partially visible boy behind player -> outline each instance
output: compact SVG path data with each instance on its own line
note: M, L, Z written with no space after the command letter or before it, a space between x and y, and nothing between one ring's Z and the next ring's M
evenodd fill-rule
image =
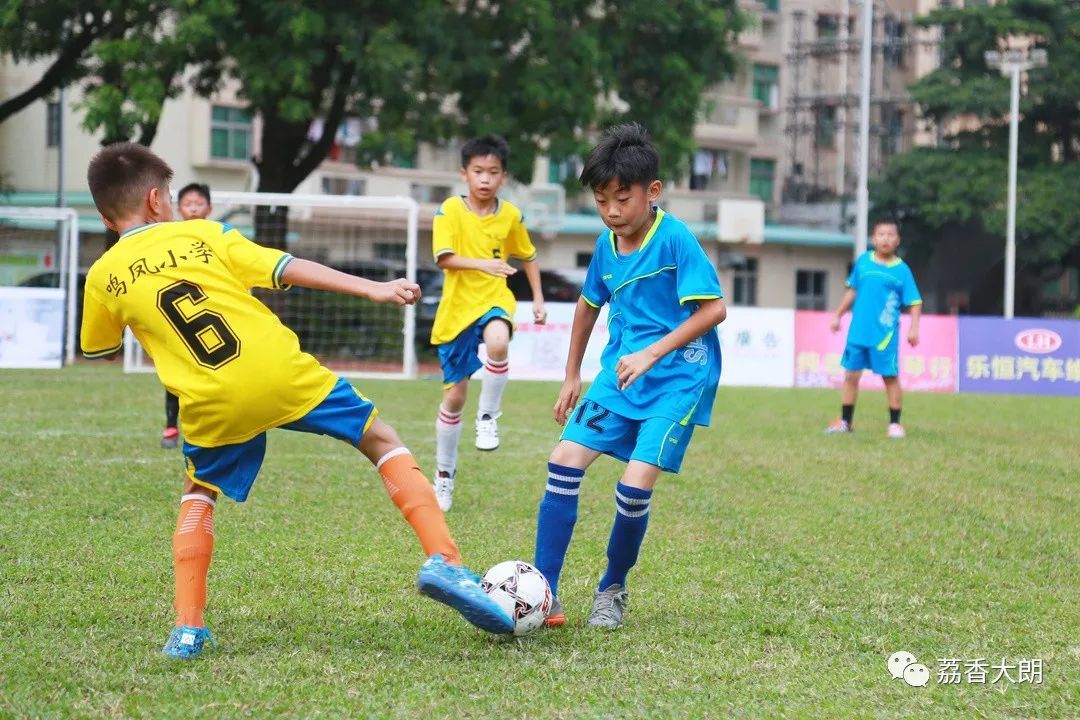
M178 205L182 220L201 219L207 219L212 211L210 189L208 185L197 183L190 183L182 188L178 195ZM166 420L160 444L162 448L171 449L178 447L179 435L178 423L179 415L179 398L166 389L165 394L165 408Z
M436 419L436 470L435 491L441 508L446 512L452 505L462 418L470 376L484 366L476 425L476 448L489 451L499 447L498 420L509 368L508 351L516 302L505 280L517 270L506 262L512 257L521 260L532 292L534 321L541 325L547 320L536 255L520 209L496 196L505 179L509 150L506 140L491 135L468 140L461 151L462 172L469 194L445 200L436 215L433 226L433 253L445 276L444 288L432 329L431 341L438 349L444 384L443 398ZM479 361L479 344L485 344L486 362Z
M577 517L578 498L585 470L603 453L627 464L615 491L615 515L607 549L607 568L594 595L589 625L615 629L621 625L628 602L625 577L636 562L648 522L651 494L662 471L678 473L695 425L709 425L721 368L720 346L715 327L727 317L717 273L696 238L685 224L655 206L661 192L658 154L641 125L631 124L609 128L587 158L579 181L591 190L602 220L609 229L599 236L575 313L564 382L554 408L555 420L566 429L549 458L546 490L539 507L534 565L547 577L555 600L546 623L552 627L566 620L557 592L560 572ZM609 304L608 324L610 337L601 357L602 370L581 400L580 368L589 337L603 305Z
M382 283L356 277L252 243L230 226L207 220L173 222L168 187L173 173L164 161L140 144L118 143L101 150L88 166L88 184L105 225L120 234L120 240L92 265L87 278L81 339L83 354L90 358L113 357L121 350L124 327L129 327L152 358L163 385L179 396L185 435L183 446L186 467L179 516L173 539L177 620L163 651L172 658L196 657L211 636L204 622L207 574L214 544L213 513L219 492L240 503L245 500L263 461L267 430L276 427L331 436L358 448L379 470L388 493L417 535L426 557L418 578L419 591L458 610L474 625L493 632L511 632L514 623L483 591L474 575L460 564L459 555L429 483L392 428L378 417L374 404L299 348L297 336L249 292L252 287L287 289L291 284L345 293L399 306L417 302L420 287L403 279Z
M882 377L886 388L889 412L888 438L904 438L906 433L900 422L902 393L898 377L899 326L902 307L910 308L911 321L907 341L913 347L918 344L922 301L910 268L896 253L900 240L897 224L889 219L875 223L872 235L873 248L857 259L847 281L847 289L831 323L832 332L839 332L842 316L852 308L852 319L841 364L846 370L841 395L841 416L826 428L827 434L853 432L853 417L860 379L864 370L868 368Z

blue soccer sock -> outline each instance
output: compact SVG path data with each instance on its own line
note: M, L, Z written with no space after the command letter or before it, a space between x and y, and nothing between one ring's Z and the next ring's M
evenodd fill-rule
M553 596L557 595L558 580L576 521L580 487L584 474L584 469L573 468L549 462L546 491L539 507L534 564L544 575L548 582Z
M652 490L646 490L626 485L619 482L616 488L616 513L607 550L608 566L598 588L603 591L614 583L625 587L627 573L636 563L641 545L647 529Z

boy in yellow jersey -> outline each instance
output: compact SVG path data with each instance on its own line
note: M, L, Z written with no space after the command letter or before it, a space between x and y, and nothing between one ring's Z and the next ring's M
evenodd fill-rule
M497 192L505 180L509 149L506 141L493 135L469 139L462 148L462 176L468 187L468 195L449 198L441 206L433 222L433 255L445 274L444 289L432 328L431 341L438 349L444 384L443 397L436 420L436 497L444 512L451 508L456 471L462 412L466 400L469 376L484 366L476 425L476 448L487 451L495 450L499 444L497 421L508 376L508 349L516 303L505 280L517 270L506 262L510 258L521 259L532 292L534 322L544 324L546 317L535 248L531 242L520 209L497 197ZM487 361L482 363L477 353L481 342L485 345Z
M212 211L210 189L208 185L197 183L189 183L180 190L177 197L177 202L182 220L201 219L207 219ZM173 449L178 446L179 438L178 424L179 414L179 400L177 396L166 390L165 397L166 421L160 444L162 448Z
M459 555L431 488L413 458L370 401L299 348L297 336L249 292L254 287L286 289L291 285L342 292L398 306L417 302L420 287L403 279L379 284L252 243L230 226L207 220L173 222L168 189L173 171L145 146L120 142L105 148L90 162L87 181L104 224L121 238L92 265L87 277L81 340L83 354L90 358L112 357L121 351L124 326L129 327L153 360L162 384L180 398L180 415L185 427L183 450L186 465L180 511L173 539L177 620L163 651L172 658L197 657L210 635L204 621L207 574L213 548L213 510L219 492L240 503L245 500L263 461L267 430L275 427L332 436L358 448L378 468L388 493L416 533L427 558L417 581L421 592L460 611L472 624L492 632L510 633L514 623L481 589L477 577L461 565Z

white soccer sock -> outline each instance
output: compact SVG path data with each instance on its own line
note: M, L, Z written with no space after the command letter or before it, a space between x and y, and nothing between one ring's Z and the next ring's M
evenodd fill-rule
M437 470L452 473L456 470L459 440L462 431L461 412L454 413L447 410L444 405L440 406L435 426L437 443L436 462Z
M508 360L496 361L488 359L485 363L481 386L481 391L479 399L478 416L489 415L493 417L498 416L502 398L508 379Z

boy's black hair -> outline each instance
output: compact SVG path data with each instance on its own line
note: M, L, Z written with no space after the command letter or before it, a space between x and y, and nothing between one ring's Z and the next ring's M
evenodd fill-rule
M602 190L613 180L618 179L622 188L636 185L646 186L659 178L659 154L649 139L647 130L640 124L634 122L615 126L606 130L598 143L589 153L579 178L581 184L594 190Z
M210 187L206 184L192 182L181 188L177 195L177 201L179 202L188 193L194 192L202 196L209 205L211 202Z
M154 187L166 192L174 173L167 163L145 146L135 143L123 142L109 145L97 153L88 166L87 177L89 187L98 211L112 222L139 209L147 193Z
M899 235L900 230L900 226L898 221L894 218L890 216L883 216L875 219L870 228L870 233L873 234L876 230L878 226L891 224L895 226Z
M505 172L508 166L509 146L504 138L494 135L487 135L469 139L461 149L461 167L466 168L471 160L476 157L483 157L491 155L498 157Z

